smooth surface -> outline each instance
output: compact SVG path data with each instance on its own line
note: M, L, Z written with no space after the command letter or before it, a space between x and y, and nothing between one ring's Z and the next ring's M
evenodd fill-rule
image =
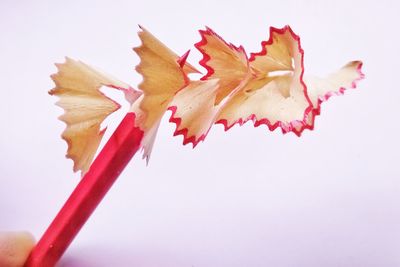
M139 60L130 49L139 44L137 23L144 26L180 55L192 48L188 61L197 67L200 55L192 46L201 38L196 30L208 25L228 41L246 47L247 52L260 51L260 41L268 38L269 25L279 27L289 24L300 37L305 51L305 72L313 74L324 74L337 69L350 60L363 59L366 79L354 90L341 97L334 97L324 104L314 132L305 132L302 138L269 131L264 127L254 128L249 124L224 133L221 125L213 128L206 140L195 149L181 145L182 137L171 137L175 126L163 120L148 168L137 155L115 184L70 248L61 263L60 267L76 267L137 266L148 267L215 266L334 267L375 266L400 267L400 176L398 151L400 147L398 64L400 60L398 50L400 46L396 28L400 21L397 11L399 7L396 1L337 1L330 3L315 1L183 1L146 2L124 1L56 2L0 1L0 73L2 100L0 107L0 230L28 230L39 238L81 178L72 172L72 162L65 159L66 145L59 136L65 126L55 118L63 111L54 105L56 99L46 93L54 86L49 76L56 71L53 62L63 62L66 55L98 67L136 87L141 78L132 70ZM113 118L105 137L105 141L122 118L122 111ZM113 90L110 96L122 102L123 97Z
M107 142L101 150L88 171L83 177L45 232L40 238L30 254L24 266L27 267L52 267L58 262L81 229L85 224L112 186L116 180L140 147L143 137L143 131L139 128L135 126L135 113L128 113L123 119L120 124Z

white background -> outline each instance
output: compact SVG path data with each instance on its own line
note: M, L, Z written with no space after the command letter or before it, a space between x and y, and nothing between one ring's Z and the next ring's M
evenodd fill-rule
M66 145L59 137L65 125L56 119L63 111L53 104L57 100L46 93L53 85L49 75L55 72L54 62L63 62L66 55L94 65L135 86L142 78L132 70L139 60L130 48L139 45L137 24L142 24L180 55L192 47L190 62L196 64L201 57L192 45L201 39L197 31L208 25L228 41L245 47L248 52L260 51L260 42L268 38L269 26L281 27L288 24L300 35L305 53L306 73L325 74L335 70L351 60L363 59L366 77L356 90L347 91L345 96L332 98L322 106L322 115L317 118L315 132L306 131L301 138L269 131L263 126L255 129L250 123L224 132L222 126L215 126L205 141L194 150L189 146L182 146L182 137L171 137L175 126L164 119L149 166L137 156L132 161L80 233L61 261L60 266L71 267L140 266L144 267L299 266L378 266L391 267L400 266L400 244L399 97L399 6L396 1L248 1L89 1L0 1L0 75L1 93L0 116L0 230L30 230L38 239L81 178L72 172L72 161L64 159ZM109 136L123 114L119 112L109 123Z

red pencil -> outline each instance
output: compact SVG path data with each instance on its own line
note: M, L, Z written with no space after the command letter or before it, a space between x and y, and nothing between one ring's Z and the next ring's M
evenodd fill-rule
M51 267L55 265L98 205L106 194L125 167L140 147L144 132L135 126L135 113L128 113L110 138L93 163L88 171L74 190L64 205L48 228L31 253L24 267Z

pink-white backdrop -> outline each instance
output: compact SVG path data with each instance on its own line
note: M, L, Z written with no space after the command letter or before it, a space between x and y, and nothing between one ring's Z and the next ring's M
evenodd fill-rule
M208 25L230 42L243 45L248 52L259 51L261 40L267 39L269 26L281 27L288 24L300 35L305 53L306 73L325 74L338 68L349 60L363 59L366 79L359 84L359 89L347 92L344 97L335 97L323 105L322 116L317 118L315 132L306 131L302 138L269 131L265 127L253 128L250 124L224 132L221 126L214 127L205 141L194 150L189 146L181 146L182 137L172 137L174 125L163 121L149 166L137 156L132 161L71 246L59 265L66 267L140 266L145 267L220 266L272 266L276 267L359 266L400 267L400 222L399 91L399 6L396 1L258 1L72 1L22 1L2 0L0 4L0 76L1 88L0 121L0 230L27 229L39 238L56 213L80 179L79 174L72 174L72 162L63 158L67 145L58 137L65 126L55 118L63 112L53 104L57 100L46 93L54 85L48 76L55 72L54 62L62 62L66 55L98 67L135 86L140 82L141 77L132 70L139 60L130 48L139 44L136 32L140 23L180 54L192 47L190 62L196 64L201 57L192 45L200 39L197 30ZM122 116L121 112L108 122L111 131ZM111 96L122 99L117 92Z

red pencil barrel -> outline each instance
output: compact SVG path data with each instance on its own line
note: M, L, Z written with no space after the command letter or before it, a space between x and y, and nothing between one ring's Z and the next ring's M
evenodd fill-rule
M143 131L135 126L135 115L132 113L128 113L108 141L95 160L88 171L74 190L64 205L30 254L24 267L52 267L56 264L75 237L116 180L122 171L140 147L140 144L143 137Z

